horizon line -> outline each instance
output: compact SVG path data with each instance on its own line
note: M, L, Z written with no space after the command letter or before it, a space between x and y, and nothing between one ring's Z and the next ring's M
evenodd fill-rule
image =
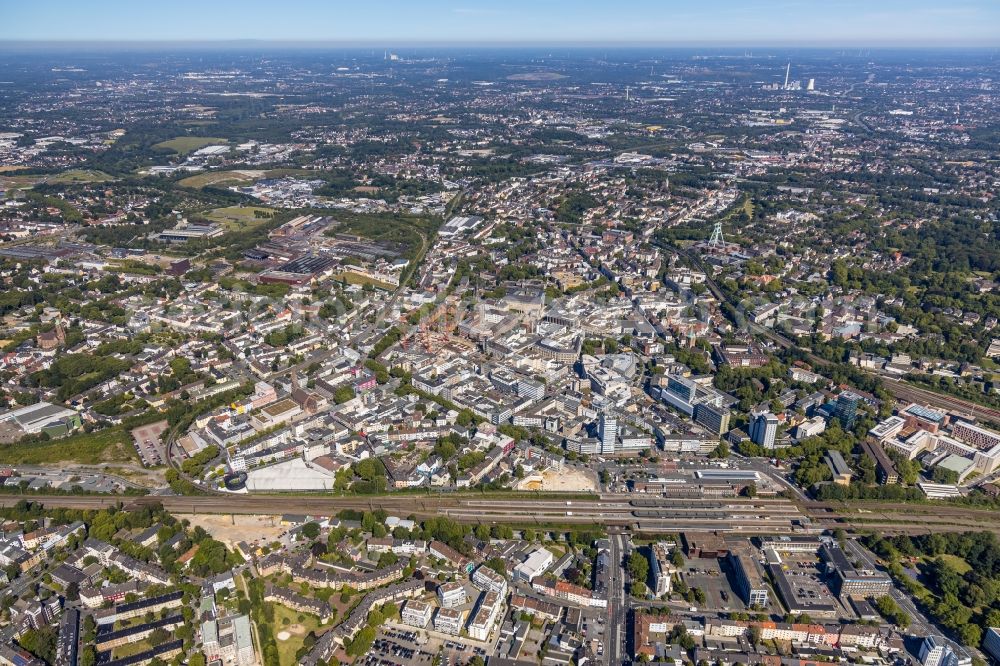
M947 39L940 42L904 39L876 42L846 39L841 41L818 42L814 40L788 40L753 42L735 42L728 40L653 41L643 40L553 40L548 41L507 39L462 41L396 39L388 37L356 40L324 40L291 38L189 39L168 38L151 40L143 39L80 39L70 40L54 38L48 39L0 39L0 49L9 46L54 46L63 48L77 46L121 46L138 47L199 45L221 48L227 45L289 45L319 47L376 47L383 48L387 46L420 48L437 47L489 48L494 47L556 47L683 48L708 47L742 49L759 48L792 47L810 50L849 48L885 49L900 48L919 50L945 49L962 50L1000 50L1000 42L955 42Z

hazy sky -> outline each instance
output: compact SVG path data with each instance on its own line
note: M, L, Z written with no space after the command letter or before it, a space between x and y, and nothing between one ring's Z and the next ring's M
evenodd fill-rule
M0 40L292 40L346 42L365 41L390 46L403 43L562 42L658 43L662 44L723 43L739 46L776 43L812 45L913 45L1000 46L1000 0L491 0L164 0L0 0Z

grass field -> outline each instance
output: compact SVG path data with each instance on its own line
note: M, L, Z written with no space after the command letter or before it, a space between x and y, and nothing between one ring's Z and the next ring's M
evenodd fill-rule
M753 202L751 197L747 197L744 202L742 209L747 215L748 217L753 218L754 208Z
M238 170L216 171L197 174L181 179L178 183L182 187L201 188L208 186L218 186L244 184L253 182L261 178L276 178L288 176L307 175L314 172L301 169L273 169L269 170Z
M954 569L959 575L963 575L971 570L972 567L961 557L947 554L941 554L936 557L939 557Z
M250 183L263 176L264 171L217 171L197 174L181 179L177 184L183 187L200 188L209 186L232 185Z
M9 189L31 188L45 177L38 175L7 175L9 176L0 175L0 186Z
M133 643L130 643L116 647L112 650L113 659L120 659L132 656L139 653L150 649L153 647L148 640L144 639Z
M217 208L205 214L205 217L221 224L229 231L252 229L271 220L267 217L256 217L255 210L264 213L274 213L274 209L264 207L246 206L232 206L228 207Z
M137 458L128 433L116 427L92 433L80 433L64 438L33 444L18 444L0 445L0 464L46 464L64 462L74 462L84 464L96 464L104 462L135 462Z
M335 279L343 281L351 285L362 285L369 284L377 288L389 291L393 291L397 288L393 285L379 281L363 275L349 271L345 271L337 275Z
M274 608L274 622L272 626L272 634L276 637L282 632L287 632L290 636L285 640L276 639L280 664L284 666L290 666L297 663L295 656L297 650L302 647L305 637L309 631L314 631L318 628L320 623L315 616L299 612L275 603ZM300 616L304 617L302 621L297 620ZM284 624L287 618L288 623Z
M71 169L58 174L47 175L43 174L29 174L4 176L0 177L0 182L10 187L31 187L39 183L65 184L80 183L100 183L116 180L113 176L99 170L79 169ZM12 171L20 167L5 168L0 166L0 175L6 171Z
M79 169L73 169L61 173L54 176L45 178L45 182L57 184L80 183L98 183L112 181L116 179L112 176L99 170Z
M742 203L737 202L734 206L730 208L726 215L724 216L723 221L728 221L737 215L741 212L745 212L748 217L752 218L754 210L753 202L751 196L746 196L742 202Z
M208 145L219 144L228 144L228 140L223 138L210 137L182 136L155 144L153 147L175 152L183 156Z

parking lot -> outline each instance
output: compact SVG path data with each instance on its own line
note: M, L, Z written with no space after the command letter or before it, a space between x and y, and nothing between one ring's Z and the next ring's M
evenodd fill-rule
M390 666L403 665L410 666L427 665L433 662L433 654L426 651L425 646L418 645L417 636L414 632L383 628L366 657L359 663L369 666Z
M471 660L473 656L479 656L485 659L487 653L483 648L466 645L458 641L445 641L442 647L442 666L460 666L466 664Z
M486 657L487 651L481 647L466 644L459 636L449 640L428 636L426 632L406 629L396 625L392 626L384 625L370 652L363 661L357 662L369 666L427 666L433 662L435 656L441 654L441 666L464 666L475 656Z
M587 612L583 614L581 625L581 630L585 640L589 642L594 653L599 656L603 656L604 652L606 626L603 614L592 612Z
M732 587L729 578L717 559L698 558L690 560L682 574L682 578L690 588L698 588L705 593L705 604L698 604L699 609L717 611L736 611L745 609L746 605Z
M169 428L167 420L157 422L132 429L131 434L135 448L144 466L149 467L164 465L166 459L166 453L160 436Z

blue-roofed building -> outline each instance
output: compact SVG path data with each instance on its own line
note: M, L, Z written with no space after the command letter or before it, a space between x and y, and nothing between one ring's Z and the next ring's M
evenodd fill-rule
M907 426L913 428L920 428L928 431L932 433L936 433L948 423L949 419L947 413L914 403L900 411L900 415L905 421Z

